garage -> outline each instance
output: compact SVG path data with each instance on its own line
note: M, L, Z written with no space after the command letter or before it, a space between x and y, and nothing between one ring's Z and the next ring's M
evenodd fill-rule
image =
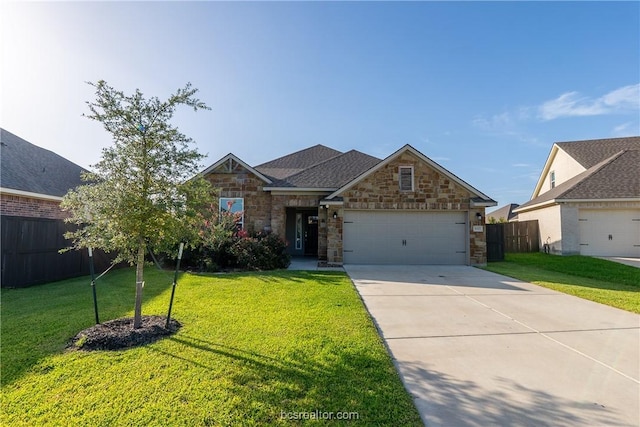
M343 225L344 264L396 264L400 265L441 264L468 265L468 241L467 212L426 212L404 211L371 211L345 210Z
M640 257L640 210L597 210L581 209L579 215L580 251L581 255L598 256Z

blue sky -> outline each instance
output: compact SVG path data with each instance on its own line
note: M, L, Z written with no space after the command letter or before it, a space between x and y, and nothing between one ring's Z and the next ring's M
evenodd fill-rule
M1 127L86 167L96 162L110 138L100 125L81 116L95 93L85 82L103 80L129 94L139 87L146 95L165 98L188 81L200 90L199 95L213 110L207 111L181 110L174 118L178 127L196 141L198 149L207 155L206 167L231 151L252 166L319 143L344 151L355 149L383 158L408 143L502 204L528 201L553 142L635 135L640 135L640 2L371 2L325 3L127 2L75 3L3 3L0 7L1 44Z

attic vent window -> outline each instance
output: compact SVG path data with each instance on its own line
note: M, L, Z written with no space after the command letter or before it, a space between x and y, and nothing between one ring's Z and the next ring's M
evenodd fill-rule
M556 184L555 171L551 171L550 174L550 187L551 189L555 188Z
M414 187L413 182L414 182L413 175L413 166L399 166L399 181L400 191L413 191Z

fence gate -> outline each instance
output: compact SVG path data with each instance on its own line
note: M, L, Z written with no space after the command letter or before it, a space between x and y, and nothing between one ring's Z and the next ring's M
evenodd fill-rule
M530 221L524 221L493 224L486 224L487 236L487 261L500 261L504 259L504 253L514 253L537 252L540 250L538 220L532 220Z

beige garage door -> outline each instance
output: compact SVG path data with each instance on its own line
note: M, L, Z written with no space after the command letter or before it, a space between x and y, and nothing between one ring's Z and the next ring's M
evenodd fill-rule
M468 264L467 212L446 212L438 213L383 211L345 211L343 231L344 264L396 264L401 265L418 264L455 264L464 265Z
M640 210L591 210L581 209L579 216L580 250L582 255L597 256L619 256L640 257Z

